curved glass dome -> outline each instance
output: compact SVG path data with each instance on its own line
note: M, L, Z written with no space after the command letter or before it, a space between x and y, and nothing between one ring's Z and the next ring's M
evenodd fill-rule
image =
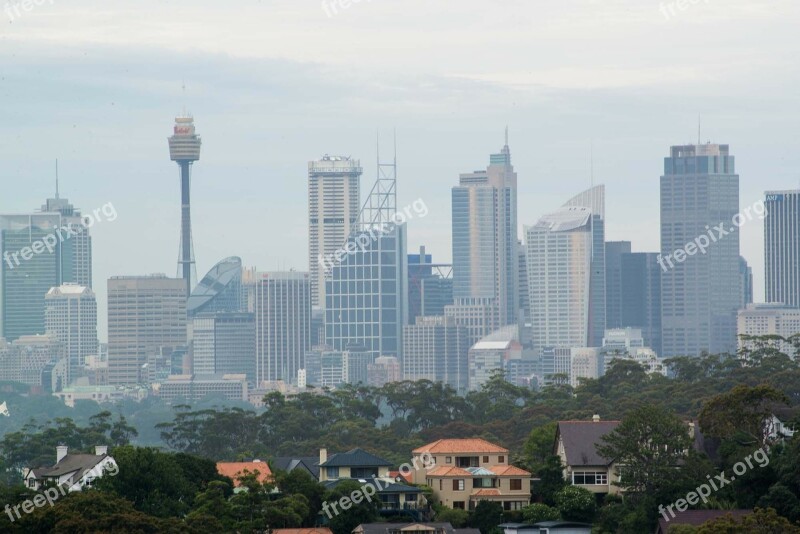
M242 307L242 293L241 289L242 269L242 260L238 257L229 257L217 263L203 278L192 292L187 302L187 312L190 317L203 312L213 313L220 312L239 312Z

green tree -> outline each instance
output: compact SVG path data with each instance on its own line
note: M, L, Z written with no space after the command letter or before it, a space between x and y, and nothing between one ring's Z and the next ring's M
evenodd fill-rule
M524 447L524 452L527 465L531 472L537 473L546 466L547 459L552 455L553 447L553 443L555 439L557 427L557 422L553 421L545 425L535 427L530 433Z
M479 529L482 534L493 534L498 530L498 525L503 524L503 511L502 507L499 503L485 500L482 500L478 502L471 518L471 526Z
M469 518L469 511L458 509L453 509L442 506L436 513L435 516L437 522L446 522L451 524L455 528L463 528L468 524Z
M705 523L697 529L697 534L800 534L800 527L791 524L789 520L780 516L772 509L766 509L756 508L753 514L746 516L739 522L729 514Z
M578 521L592 523L596 512L596 503L594 494L583 488L577 486L569 485L560 490L555 496L556 507L565 520Z
M540 503L534 503L522 508L522 514L525 521L529 523L535 523L543 521L551 521L560 519L561 515L559 509Z
M545 465L538 470L539 480L534 486L533 493L541 499L543 503L551 506L555 504L555 495L567 484L563 477L563 467L559 456L551 455L545 461Z
M370 501L364 500L356 504L351 498L356 494L363 494L361 485L356 481L347 480L339 483L325 494L324 501L328 506L322 509L331 511L328 526L334 534L351 534L353 529L360 524L373 522L379 518L377 504L374 498ZM350 504L346 510L341 506L344 497Z
M597 446L598 453L623 468L623 486L629 496L638 497L646 496L661 497L665 489L670 488L676 473L686 457L686 452L691 446L688 426L676 416L663 408L655 405L645 405L628 414L616 429L604 436L601 444Z
M788 398L782 391L767 385L752 387L744 385L737 385L729 392L717 395L703 405L699 419L702 430L706 436L725 440L735 440L738 445L752 448L768 445L770 429L765 423L772 415L775 405L788 404Z

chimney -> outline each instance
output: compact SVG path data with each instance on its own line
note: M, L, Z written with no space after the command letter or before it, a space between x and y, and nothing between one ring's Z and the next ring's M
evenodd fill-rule
M319 461L320 465L321 465L327 461L327 449L323 448L321 448L319 452Z
M60 445L55 449L57 449L57 453L56 464L57 464L62 461L63 458L67 456L68 452L68 446L64 445Z
M599 415L598 414L594 414L592 417L592 421L595 422L600 422L601 419Z
M107 453L108 448L107 446L103 446L97 445L99 446L95 446L95 455L98 456L106 455Z

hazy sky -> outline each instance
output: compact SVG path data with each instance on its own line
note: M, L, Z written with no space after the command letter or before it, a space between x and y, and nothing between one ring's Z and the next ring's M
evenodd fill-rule
M800 5L796 0L681 0L681 4L651 0L504 0L327 0L301 0L212 2L205 0L141 1L31 0L32 4L0 1L0 212L23 212L39 206L54 190L54 159L59 158L62 194L87 211L112 201L119 217L94 227L94 283L100 303L101 338L105 339L106 278L120 274L176 273L180 218L178 170L166 150L174 116L186 107L194 116L204 149L193 175L193 230L199 277L221 258L235 254L262 270L307 269L306 163L326 153L350 155L362 161L364 195L375 177L376 131L381 130L387 154L392 130L397 130L400 206L422 198L430 209L427 217L409 224L409 250L425 244L437 260L450 260L450 191L460 173L486 167L489 154L502 148L504 126L509 125L512 160L519 176L519 226L528 225L590 184L590 151L594 147L594 181L607 186L607 240L631 240L636 251L659 249L659 178L669 146L698 140L698 112L702 117L702 140L730 144L741 179L742 208L762 199L763 190L800 187L798 64ZM755 270L756 300L763 298L763 226L757 219L742 227L742 251Z

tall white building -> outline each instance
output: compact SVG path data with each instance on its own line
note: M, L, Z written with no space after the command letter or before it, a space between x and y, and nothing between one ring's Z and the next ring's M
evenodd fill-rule
M256 376L256 382L281 380L287 383L296 383L299 369L304 369L304 355L311 347L311 290L309 273L289 271L258 273L255 290Z
M56 339L62 343L68 360L68 381L71 382L81 375L87 356L98 355L97 320L97 306L95 294L90 288L74 284L65 284L58 287L51 288L45 296L45 330L47 334L54 335Z
M539 354L544 347L590 347L590 324L593 236L593 220L591 208L585 207L567 207L558 210L541 218L535 225L526 228L528 278L534 353Z
M309 243L309 266L313 307L325 306L325 280L327 259L334 257L337 250L344 246L353 225L358 221L360 206L360 179L362 171L359 161L345 157L324 155L320 160L309 162L308 169Z

